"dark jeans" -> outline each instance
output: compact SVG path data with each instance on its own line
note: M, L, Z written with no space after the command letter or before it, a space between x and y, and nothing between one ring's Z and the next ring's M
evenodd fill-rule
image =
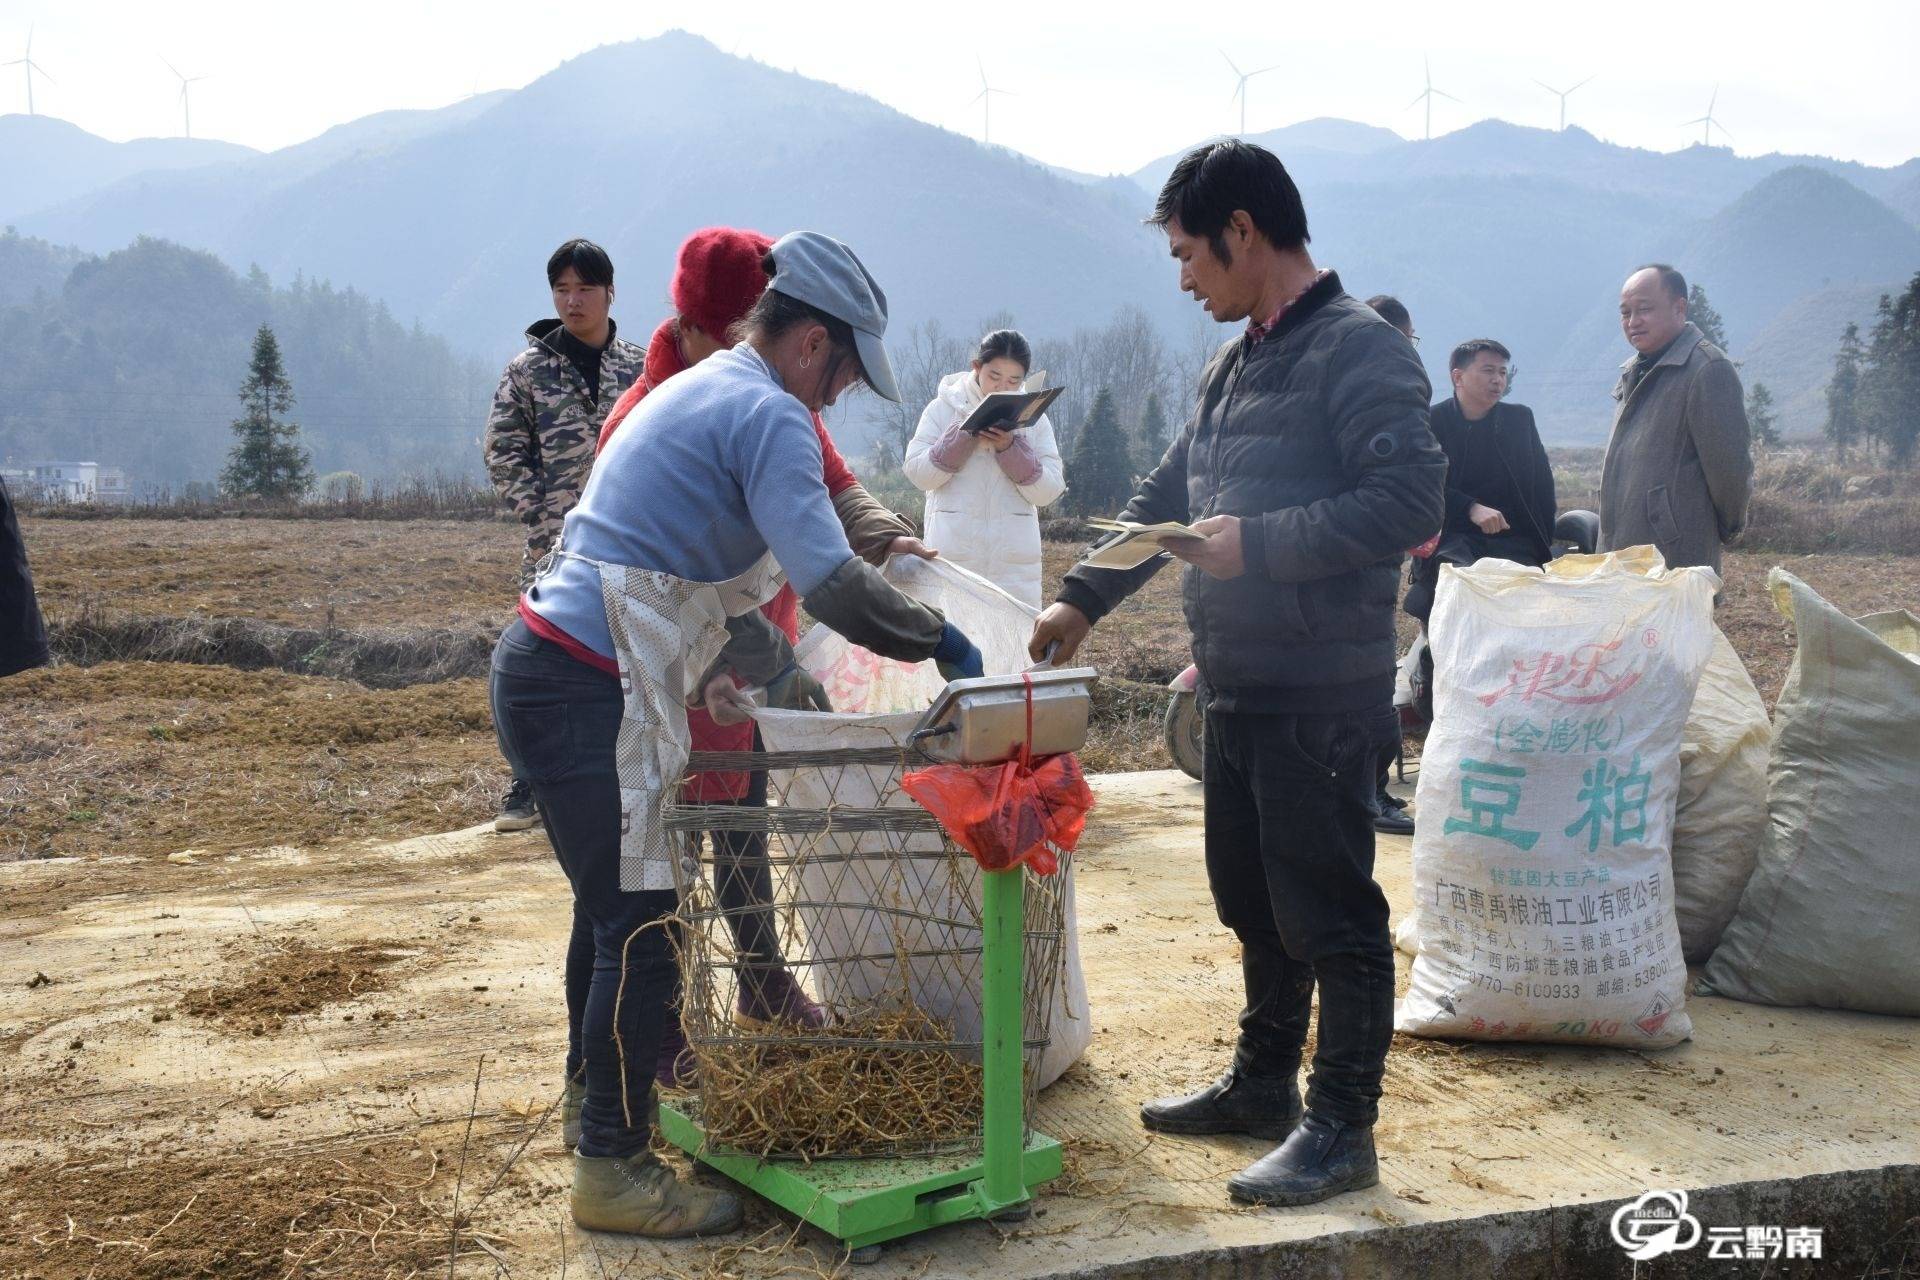
M652 1082L662 1028L677 973L665 927L650 927L676 910L674 891L622 892L619 886L620 805L614 745L623 709L619 680L573 658L515 621L501 636L492 657L491 706L500 746L516 775L529 781L545 818L545 831L573 891L573 928L565 964L569 1030L568 1079L584 1071L586 1090L579 1152L588 1156L630 1156L645 1149L651 1136Z
M1395 708L1395 723L1393 737L1380 752L1379 756L1376 780L1376 793L1374 811L1379 813L1378 796L1386 794L1391 780L1394 762L1399 758L1401 750L1401 733L1397 708Z
M1246 998L1234 1064L1249 1076L1291 1076L1300 1066L1316 981L1320 992L1319 1035L1307 1096L1309 1109L1350 1124L1371 1125L1375 1120L1392 1029L1395 972L1386 898L1373 879L1374 843L1372 803L1379 755L1393 740L1397 718L1390 707L1367 713L1304 716L1209 713L1203 781L1206 866L1219 917L1241 940Z

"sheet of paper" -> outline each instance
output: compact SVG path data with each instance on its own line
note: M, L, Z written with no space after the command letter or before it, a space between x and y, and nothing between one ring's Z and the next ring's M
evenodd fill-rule
M1120 532L1152 534L1162 537L1181 537L1200 538L1205 536L1188 526L1175 522L1162 522L1150 525L1115 519L1096 517L1086 521L1091 527L1112 532Z
M1113 528L1114 535L1095 546L1079 563L1094 568L1131 569L1163 553L1163 542L1202 537L1186 526L1174 523L1145 526L1113 521L1094 520L1088 522L1097 528Z

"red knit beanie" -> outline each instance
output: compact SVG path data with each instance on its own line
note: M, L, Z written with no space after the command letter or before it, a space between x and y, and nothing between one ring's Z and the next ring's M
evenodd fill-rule
M760 262L773 243L772 239L755 231L725 227L706 227L691 234L681 246L669 292L677 313L717 341L724 342L727 329L744 316L764 291L768 280Z

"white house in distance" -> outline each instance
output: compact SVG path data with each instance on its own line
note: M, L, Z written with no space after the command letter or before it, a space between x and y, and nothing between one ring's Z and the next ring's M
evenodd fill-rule
M43 503L95 503L115 505L130 503L133 499L127 474L123 468L102 466L92 461L55 461L30 463L22 467L0 466L0 480L15 497Z
M125 470L115 467L103 467L92 461L53 461L31 463L21 472L9 472L10 488L15 475L19 477L19 488L41 502L124 503L131 499Z
M28 488L43 501L64 502L92 502L97 489L99 467L96 462L56 462L29 463L28 469Z

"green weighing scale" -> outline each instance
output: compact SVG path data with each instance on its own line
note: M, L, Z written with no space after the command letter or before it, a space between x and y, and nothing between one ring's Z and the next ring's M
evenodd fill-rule
M882 1243L952 1223L985 1219L1016 1220L1027 1217L1037 1188L1062 1174L1064 1152L1058 1140L1027 1130L1024 1081L1024 867L982 872L982 1132L979 1153L864 1159L772 1160L709 1144L697 1120L669 1101L659 1105L661 1134L692 1157L841 1241L856 1264L877 1261ZM1030 740L1036 756L1074 750L1085 743L1093 669L1054 669L1044 666L1027 677L991 677L952 681L924 718L910 740L925 756L945 762L977 764L1006 761Z

